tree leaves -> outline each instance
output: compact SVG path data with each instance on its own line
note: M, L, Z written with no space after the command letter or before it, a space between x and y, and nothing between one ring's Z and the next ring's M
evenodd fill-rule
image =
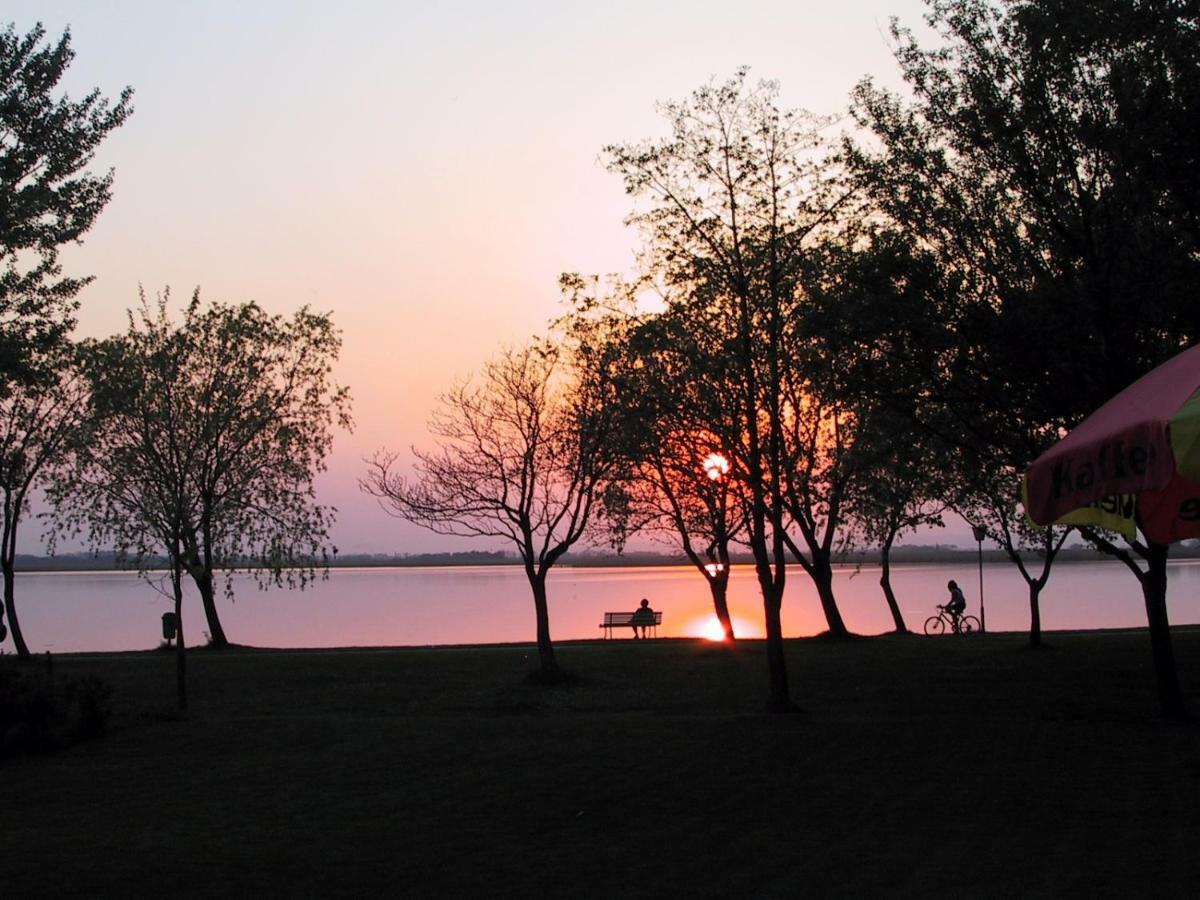
M12 25L0 33L0 383L33 377L32 366L73 328L77 294L89 278L63 278L56 258L60 245L80 240L110 199L113 173L96 174L86 170L99 144L132 113L132 90L126 87L114 105L94 90L79 101L54 94L74 56L68 31L54 44L42 45L45 32L40 25L20 37Z
M312 478L324 468L336 428L351 428L349 393L332 381L332 365L340 349L340 337L329 317L303 308L290 319L269 315L254 303L202 305L197 290L178 325L169 318L169 291L132 313L125 335L85 345L85 365L91 389L91 416L86 438L75 451L71 473L52 491L60 528L86 529L96 545L110 545L137 565L178 542L184 567L210 584L213 570L247 568L259 576L303 587L323 562L333 510L315 503Z

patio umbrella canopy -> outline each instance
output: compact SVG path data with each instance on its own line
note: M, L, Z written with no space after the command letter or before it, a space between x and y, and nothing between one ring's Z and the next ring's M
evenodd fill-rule
M1132 544L1140 528L1148 544L1136 550L1146 563L1144 570L1128 558L1123 559L1140 581L1145 602L1160 700L1165 713L1173 718L1187 716L1175 666L1166 603L1167 581L1166 564L1169 543L1200 535L1200 348L1200 344L1173 357L1122 391L1034 461L1026 473L1023 485L1027 515L1037 524L1090 524L1122 531Z
M1048 525L1064 520L1072 524L1093 524L1125 531L1132 538L1134 517L1148 541L1164 545L1184 539L1200 537L1200 344L1180 353L1118 394L1032 463L1025 475L1026 512L1035 524ZM1129 527L1123 530L1116 521L1125 520Z

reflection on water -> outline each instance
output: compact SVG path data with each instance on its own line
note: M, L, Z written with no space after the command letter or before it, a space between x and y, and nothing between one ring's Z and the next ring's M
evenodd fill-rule
M235 578L235 600L217 598L227 634L236 643L273 647L411 645L532 641L534 630L532 599L520 567L341 569L306 591L260 590L248 576ZM145 649L160 642L160 615L171 608L166 597L130 573L18 574L17 597L21 626L32 651ZM705 580L691 567L644 567L636 568L559 568L550 575L551 633L556 640L598 638L604 611L633 610L643 596L664 613L660 636L707 636L712 626L711 602ZM1059 564L1041 598L1043 629L1143 627L1145 620L1139 584L1119 562ZM894 566L893 584L909 628L919 630L936 603L945 602L945 582L953 577L965 588L970 613L980 613L978 570L974 567L938 565ZM891 631L892 621L878 584L878 567L844 568L835 575L835 589L848 628L863 635ZM1010 565L984 565L984 595L988 630L1025 631L1029 623L1027 592L1018 572ZM802 569L790 569L782 614L786 636L812 635L825 629L816 594ZM1170 565L1169 605L1173 624L1200 624L1200 561L1181 561ZM729 603L738 636L761 637L761 602L752 568L735 566L730 578ZM189 645L203 640L204 619L194 591L185 600L184 621Z

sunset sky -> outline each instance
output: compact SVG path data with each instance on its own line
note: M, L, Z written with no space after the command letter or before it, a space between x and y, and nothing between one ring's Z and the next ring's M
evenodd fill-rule
M418 4L373 2L26 2L9 0L1 17L23 33L41 20L53 39L70 25L76 55L66 85L75 97L96 86L111 98L131 84L136 112L99 153L96 168L116 167L115 197L81 247L63 252L66 272L97 276L81 295L79 335L101 337L122 329L140 283L151 294L169 285L178 304L197 286L210 300L255 300L271 312L287 314L302 305L332 311L345 339L337 378L353 390L356 432L338 435L329 472L319 482L319 499L341 510L333 538L343 552L412 552L473 546L432 535L389 517L356 488L365 457L378 448L426 443L425 422L439 392L480 366L502 343L520 343L558 313L560 272L629 271L637 236L621 223L631 207L618 177L605 172L598 158L603 145L662 135L655 101L681 98L711 78L726 79L739 65L782 84L781 104L832 114L844 109L853 84L866 73L893 87L899 83L886 32L891 15L920 30L923 5L917 0L764 3L547 2ZM36 529L30 528L26 550L37 551Z

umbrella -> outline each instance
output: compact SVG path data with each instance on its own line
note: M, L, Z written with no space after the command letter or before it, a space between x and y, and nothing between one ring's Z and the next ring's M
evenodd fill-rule
M1134 518L1149 542L1166 545L1187 538L1200 537L1200 344L1173 357L1112 398L1029 466L1024 485L1027 514L1034 523L1044 525L1062 521L1072 524L1092 524L1118 529L1133 537Z
M1160 699L1168 716L1185 714L1171 644L1166 604L1166 545L1187 538L1200 537L1200 344L1176 355L1115 396L1032 463L1026 472L1023 487L1027 515L1037 524L1091 524L1123 531L1133 545L1139 527L1149 545L1138 549L1148 564L1144 571L1127 561L1141 583L1146 607Z

